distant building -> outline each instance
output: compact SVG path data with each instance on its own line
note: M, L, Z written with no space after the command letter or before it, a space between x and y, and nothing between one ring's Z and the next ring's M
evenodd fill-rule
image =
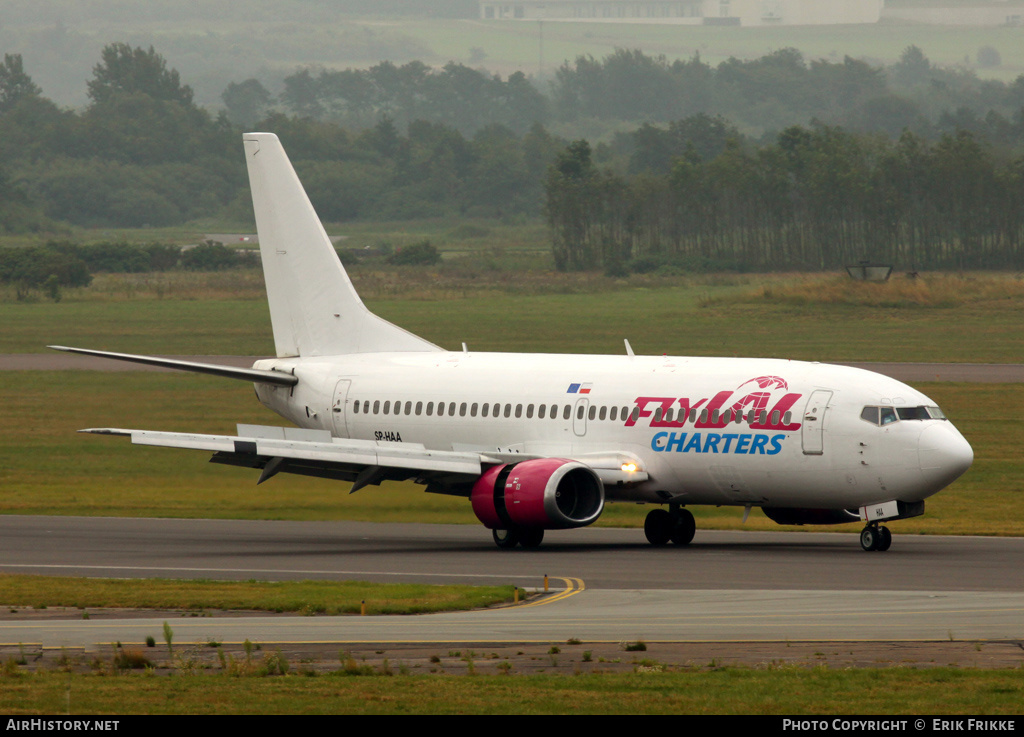
M934 7L923 6L917 3L897 2L889 2L883 14L883 18L935 25L962 26L1024 26L1024 2L1020 0L995 0L989 3L969 3L962 5L955 5L947 3L934 3Z
M885 0L480 0L480 18L487 19L574 21L760 26L777 25L869 24L878 22Z

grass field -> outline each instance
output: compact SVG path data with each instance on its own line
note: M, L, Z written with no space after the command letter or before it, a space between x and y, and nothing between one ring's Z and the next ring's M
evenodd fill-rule
M0 406L0 425L21 429L0 448L0 513L266 519L344 519L399 522L476 523L470 507L463 499L425 494L417 485L389 483L348 496L346 484L285 475L257 487L255 472L208 464L208 454L132 446L125 439L80 435L74 431L86 427L107 426L233 434L235 422L275 424L276 417L258 405L247 386L196 375L137 373L114 374L70 372L11 372L4 377L19 386L19 392ZM976 459L972 470L950 488L930 499L926 516L898 523L901 532L1024 535L1024 472L1017 451L1024 437L1024 399L1015 386L931 384L920 387L941 405L974 446ZM699 528L778 529L775 524L756 514L742 526L740 508L694 508ZM640 527L648 507L611 504L598 525ZM68 401L53 401L55 386Z
M464 339L475 349L620 352L626 336L638 352L791 356L824 360L1021 361L1021 298L1014 277L958 277L933 282L928 294L895 282L892 291L856 290L836 279L740 276L611 279L524 272L512 281L505 272L470 271L460 268L419 274L354 269L354 278L376 312L443 345L455 347ZM0 667L0 714L209 713L215 703L217 713L508 713L851 714L1017 714L1023 689L1019 670L793 667L770 663L754 668L678 666L639 655L630 661L632 672L581 674L553 667L559 656L550 654L551 674L474 675L471 689L456 676L413 677L400 662L372 671L340 654L334 672L319 675L297 662L280 678L217 677L239 672L240 655L219 670L180 669L202 677L151 678L123 675L114 659L92 658L94 675L57 672L28 673L12 659ZM190 374L5 371L8 390L0 407L0 426L10 429L0 449L0 513L444 522L476 523L465 500L425 494L415 485L389 484L348 496L345 484L283 475L257 487L254 472L207 464L207 454L133 447L123 439L76 435L82 427L107 425L230 434L236 422L275 424L276 418L258 405L246 384ZM0 352L39 351L49 342L140 352L261 354L271 352L270 329L258 273L208 276L108 277L58 303L0 301ZM1024 535L1024 468L1018 454L1024 435L1024 397L1017 386L932 383L919 386L940 404L974 446L976 460L969 474L930 500L926 516L898 523L900 533ZM696 508L698 528L741 528L741 509ZM598 525L641 526L647 507L611 504ZM745 526L749 529L780 529L756 512ZM87 606L98 606L104 592L89 582ZM198 601L191 591L172 590L170 602ZM299 596L314 611L321 601L306 593ZM263 661L282 662L268 652Z
M353 271L360 290L392 298L371 300L370 307L387 318L442 345L455 348L465 340L473 350L622 353L622 338L628 337L636 352L784 356L813 360L1014 362L1024 355L1020 326L1024 287L1014 276L969 275L893 281L888 285L857 285L836 277L752 276L625 280L528 272L511 288L506 274ZM4 377L18 389L0 407L0 425L18 429L0 449L0 513L301 519L339 519L473 523L473 514L463 500L424 494L413 484L387 484L349 497L341 483L282 476L257 488L253 472L209 465L205 454L133 447L122 439L78 435L78 428L108 426L231 434L236 422L274 424L278 418L260 407L245 384L188 374L60 372L27 372ZM51 342L132 352L186 354L270 354L270 325L258 274L200 275L157 298L150 286L122 293L102 284L58 303L0 303L0 352L38 351ZM934 384L919 387L939 403L972 443L977 458L970 473L932 500L924 517L899 523L902 532L1024 535L1024 471L1017 454L1024 437L1024 399L1016 386ZM740 528L740 509L696 509L699 527ZM611 505L598 524L639 526L647 509L632 505ZM755 514L746 526L773 529L775 525Z
M183 714L210 713L214 704L218 715L295 713L299 704L305 714L750 714L881 715L919 714L1018 715L1023 691L1020 670L977 671L942 668L915 670L902 668L841 670L770 667L759 669L708 667L671 670L639 657L635 672L623 674L569 675L475 675L469 683L464 677L440 675L429 678L402 675L396 662L391 673L359 677L358 665L340 666L335 673L317 677L244 678L203 675L167 679L108 674L73 678L59 672L0 678L0 714Z
M441 346L458 350L464 341L474 350L574 353L622 353L624 338L641 354L756 356L828 361L1018 362L1024 359L1024 281L1014 275L927 276L913 282L899 277L884 285L855 284L844 278L784 275L630 276L619 279L593 274L563 274L541 271L489 269L474 259L461 259L434 269L352 268L353 282L373 311ZM50 343L142 353L265 355L273 349L261 274L241 271L217 274L100 275L88 290L68 290L61 303L0 301L0 353L43 352Z

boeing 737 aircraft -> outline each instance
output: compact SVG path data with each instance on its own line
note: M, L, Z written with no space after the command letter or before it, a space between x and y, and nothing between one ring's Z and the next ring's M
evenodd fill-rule
M659 505L646 516L645 533L652 545L690 544L696 530L691 505L729 505L758 508L779 524L830 524L862 520L861 547L872 552L889 549L892 533L880 523L924 514L924 500L956 480L973 462L972 448L932 400L909 386L879 374L847 367L773 359L639 356L625 343L624 355L543 355L445 350L370 313L357 295L276 135L257 132L243 136L277 356L247 369L55 346L63 350L213 374L253 382L259 400L298 428L239 425L236 437L104 428L84 432L129 436L135 444L213 451L212 462L261 469L260 483L282 471L351 482L353 491L388 480L415 480L429 492L464 496L500 548L537 547L546 530L582 527L597 521L607 501Z

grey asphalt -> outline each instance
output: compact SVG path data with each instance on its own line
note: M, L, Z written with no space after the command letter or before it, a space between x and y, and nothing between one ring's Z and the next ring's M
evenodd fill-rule
M699 531L694 544L685 549L653 549L642 540L642 531L593 529L548 533L544 546L536 551L498 551L480 527L429 525L372 525L348 522L286 522L28 517L0 517L0 572L88 576L254 579L278 580L310 578L513 584L540 589L547 574L554 591L567 587L545 603L506 610L408 617L270 617L178 619L174 623L176 642L239 642L247 638L267 642L547 642L576 637L590 641L703 641L1024 639L1024 540L1001 538L923 537L896 534L891 551L865 554L852 534ZM160 640L163 620L53 620L0 621L0 642L84 647L113 641L140 642L148 635ZM905 381L1024 382L1024 364L864 363L855 365ZM167 370L56 352L43 354L0 355L0 370ZM248 367L255 357L207 356L181 358Z
M220 520L174 520L13 516L0 518L0 572L58 575L282 580L309 578L513 584L541 590L546 574L555 600L513 609L410 617L270 617L174 619L175 642L238 641L395 642L519 642L556 641L576 637L590 641L699 641L1024 639L1024 539L897 535L888 553L864 553L855 534L701 531L689 548L652 548L642 541L642 531L598 528L549 533L542 547L534 551L496 550L486 531L477 526ZM87 646L114 641L137 642L152 634L159 641L163 620L5 620L0 622L0 642Z

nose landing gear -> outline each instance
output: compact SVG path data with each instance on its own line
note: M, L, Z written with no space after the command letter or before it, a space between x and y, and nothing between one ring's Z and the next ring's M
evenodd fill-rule
M866 526L862 531L860 535L860 543L863 550L868 551L884 551L888 550L892 542L892 534L888 528L880 526L875 522Z

